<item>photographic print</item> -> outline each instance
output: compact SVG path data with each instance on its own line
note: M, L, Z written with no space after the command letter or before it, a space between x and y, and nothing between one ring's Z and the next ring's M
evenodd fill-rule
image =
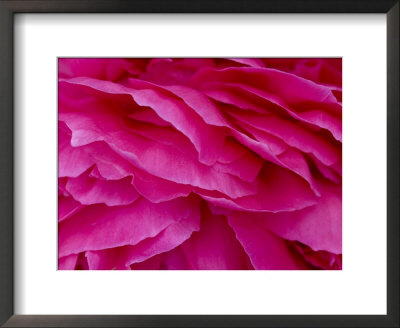
M58 270L342 270L342 58L58 58Z

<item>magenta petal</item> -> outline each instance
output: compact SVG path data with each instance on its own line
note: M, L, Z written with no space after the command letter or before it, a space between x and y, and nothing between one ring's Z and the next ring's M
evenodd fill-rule
M99 203L104 203L109 206L123 205L127 205L135 201L140 196L130 182L133 179L128 177L121 180L100 180L95 178L91 178L87 173L84 173L76 178L69 178L67 183L66 188L73 197L82 204L89 205Z
M316 251L322 250L338 254L342 253L342 213L341 186L328 183L323 183L321 189L322 195L317 204L296 212L285 212L273 214L271 213L255 214L257 224L270 230L276 234L286 239L298 241L310 247Z
M72 147L70 143L70 137L67 133L65 128L59 128L58 168L59 177L77 177L85 171L94 164L92 159L83 149L79 148Z
M151 239L146 239L135 247L135 250L130 253L126 263L130 264L140 262L154 255L171 250L181 244L191 236L193 232L199 230L200 226L200 216L194 216L182 220L178 223L169 226L155 238Z
M128 176L132 176L134 171L133 167L128 161L124 159L111 149L109 145L104 142L96 142L80 147L85 150L86 153L90 155L94 163L96 163L96 168L99 174L104 178L108 180L119 180L124 178Z
M211 270L242 269L246 269L246 255L227 222L225 217L212 215L208 209L204 206L202 210L202 218L200 231L193 233L192 237L185 242L181 247L192 269Z
M261 115L237 111L231 114L236 118L247 123L253 127L262 130L282 139L285 143L306 153L311 153L322 162L326 165L332 165L338 161L340 154L340 149L335 148L332 144L317 134L308 131L297 123L290 122L275 115Z
M142 197L132 204L126 206L110 207L103 205L95 205L89 206L72 217L62 222L59 226L59 257L90 250L96 250L127 245L134 245L147 238L155 236L172 223L190 217L197 217L199 202L197 198L193 197L188 198L179 198L168 202L156 204L151 203Z
M77 263L75 269L76 270L89 270L88 263L85 254L85 252L82 252L78 254L78 258Z
M241 64L247 65L251 67L257 67L264 68L265 66L265 65L261 59L255 58L230 58L230 60L234 61Z
M318 110L309 110L309 111L302 113L301 116L306 122L310 122L330 131L335 139L341 142L342 140L342 122L340 118L333 117L328 113L322 112Z
M250 87L260 88L262 86L265 91L286 100L285 101L290 105L294 106L309 101L313 101L323 103L336 103L336 99L331 92L330 88L299 77L295 75L273 69L265 68L241 67L233 67L224 69L205 68L197 72L191 79L190 85L200 85L209 81L236 83L243 83Z
M224 106L230 105L245 110L250 110L261 114L265 114L270 112L270 107L279 109L279 106L272 103L266 101L259 97L249 97L247 93L239 86L231 84L221 83L215 83L211 82L202 87L202 92L210 98L220 102L216 104L218 104L220 108L222 104Z
M131 64L128 60L121 58L59 58L59 76L65 78L80 76L82 76L103 79L113 81L119 79L127 71L134 73L140 73L140 71Z
M102 78L104 77L106 61L108 61L104 58L77 58L79 59L71 58L60 58L58 62L59 66L59 77L88 76L98 78Z
M304 179L308 182L311 188L318 197L319 195L319 191L311 174L308 164L305 159L302 153L296 149L286 146L288 145L282 147L275 137L267 133L260 130L254 129L250 127L249 131L253 134L256 139L263 145L267 145L270 152L269 156L273 158L272 162L290 170L294 172ZM244 127L247 129L249 127Z
M162 86L147 82L136 79L129 79L129 85L134 88L141 89L146 89L161 90L168 91L173 98L177 97L181 99L207 123L211 125L218 126L224 126L227 124L225 119L223 115L219 110L217 106L206 96L201 92L197 90L181 85Z
M258 142L262 144L268 148L273 158L278 158L278 154L279 155L285 152L289 149L289 146L281 139L273 135L257 129L253 129L245 124L246 123L241 122L241 127L253 136Z
M152 58L146 68L146 73L139 75L139 78L144 80L149 81L163 85L179 84L184 83L189 78L200 68L204 66L214 66L213 59L205 58L179 58L174 59L168 58Z
M219 130L204 123L198 116L191 112L189 108L182 102L168 98L151 90L140 90L135 94L134 99L139 105L148 106L154 109L160 117L174 125L179 130L187 136L192 141L199 153L199 161L205 164L211 164L215 163L217 156L221 149L224 141L224 135L223 131Z
M135 263L130 266L130 269L133 270L157 270L161 269L161 262L163 258L162 254L161 254L154 256L142 262Z
M167 270L190 270L190 265L181 247L179 246L170 251L163 254L162 261L160 267L160 269Z
M244 109L251 108L252 110L262 114L269 111L262 110L262 106L256 103L263 99L269 106L277 108L299 121L308 123L330 131L335 139L341 141L342 139L342 128L340 115L341 113L340 104L335 100L335 104L334 109L326 112L318 109L322 104L318 102L307 104L309 103L302 104L297 111L293 109L277 95L240 83L226 83L222 84L217 82L208 82L201 86L203 92L212 98L229 104L233 104ZM241 98L236 95L236 89L240 89L246 93L245 97ZM326 88L329 93L334 97L330 88Z
M240 144L238 141L231 137L227 137L225 140L223 149L221 153L219 154L218 161L219 163L228 164L239 159L246 154L250 152L247 148Z
M253 152L249 150L240 144L234 139L231 137L227 137L225 141L223 149L217 161L213 166L217 170L225 173L229 173L236 176L245 181L251 182L256 178L260 171L262 167L263 162L262 158Z
M334 254L329 252L323 251L314 251L306 245L302 245L298 243L294 243L297 250L303 255L304 259L314 266L326 270L342 270L342 258L341 254Z
M335 86L342 86L341 59L339 58L305 58L307 59L300 60L296 63L294 68L293 73L299 76L318 82Z
M74 270L76 266L78 258L78 254L73 254L66 256L58 259L58 270Z
M259 186L257 194L243 197L232 200L224 198L217 198L212 196L199 193L203 198L214 204L231 209L238 210L242 210L254 212L269 212L292 211L302 209L316 204L318 199L307 183L297 175L290 171L275 165L265 163L259 177Z
M245 181L250 182L254 181L262 168L263 162L261 158L252 153L249 152L237 160L228 164L223 164L218 162L212 166L217 170L224 173L228 173L237 177Z
M167 201L178 197L185 196L189 195L193 188L189 185L179 184L172 181L166 180L147 173L145 171L137 169L135 172L134 178L132 183L140 194L152 202L157 203Z
M133 246L124 246L119 248L115 248L97 251L90 251L86 253L90 269L96 270L117 269L127 269L130 265L148 260L150 258L161 253L168 251L178 246L187 239L188 239L193 232L199 229L200 217L194 215L177 222L170 225L156 236L151 238L148 238Z
M153 111L153 110L146 108L142 110L138 109L132 113L127 115L128 117L138 121L149 123L150 123L157 126L167 127L171 127L172 125L161 118Z
M319 196L318 188L315 184L314 180L310 173L308 165L305 160L304 156L299 152L294 149L287 148L284 150L278 143L274 142L271 147L270 143L265 141L271 141L271 139L261 131L256 135L259 140L255 140L237 131L232 131L236 138L263 158L268 161L290 170L297 174L308 182L315 195Z
M316 183L314 178L311 173L307 162L303 154L297 150L293 148L289 148L288 150L281 154L277 156L279 159L287 168L296 173L303 178L309 183L311 189L312 189L316 196L320 196L320 192L319 188Z
M290 249L284 240L270 232L256 225L253 221L249 219L245 213L234 212L228 215L228 220L229 224L235 232L237 238L242 245L250 259L255 269L262 270L295 270L310 269L309 265L301 258L296 256Z
M198 161L198 152L188 138L178 131L177 131L171 127L167 127L159 126L138 121L134 120L125 120L125 126L126 130L134 133L151 140L164 145L173 147L181 152L187 154L193 161Z
M63 221L63 220L67 219L82 209L84 206L73 198L68 196L60 196L58 199L58 218L59 222Z
M184 134L192 141L199 153L199 160L205 164L211 164L215 163L218 152L221 150L224 139L224 132L208 125L194 112L183 102L165 95L153 89L137 90L126 87L110 82L87 78L75 78L69 80L63 81L71 84L75 84L89 87L102 92L113 94L123 94L130 95L138 105L151 107L160 117L166 121L170 122L173 126Z
M317 166L316 167L322 175L324 177L332 181L333 182L338 184L341 183L341 176L331 168L330 167L325 165L318 160L318 159L311 155L310 156L315 164Z
M58 153L58 270L239 270L342 269L342 58L59 58L58 63Z
M66 121L72 130L72 139L74 139L77 130L80 136L83 134L91 140L103 140L107 142L111 148L121 156L132 164L152 174L161 178L183 184L189 184L193 186L209 190L216 190L233 198L254 194L257 187L255 184L243 181L229 174L218 172L213 168L200 163L174 147L150 140L125 129L112 116L98 113L94 114L74 113L64 113L60 115L60 119ZM108 124L99 124L104 121Z

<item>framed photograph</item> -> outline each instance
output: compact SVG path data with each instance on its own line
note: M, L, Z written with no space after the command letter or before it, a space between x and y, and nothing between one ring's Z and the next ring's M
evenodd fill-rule
M0 1L1 92L0 229L0 323L6 327L70 326L74 327L209 326L322 327L326 326L399 327L399 204L399 1L242 1L185 3L181 1Z

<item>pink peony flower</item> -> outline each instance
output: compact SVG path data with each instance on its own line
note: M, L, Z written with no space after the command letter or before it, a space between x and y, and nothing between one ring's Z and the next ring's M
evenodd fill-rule
M59 60L59 250L59 270L81 269L100 270L119 269L239 269L278 270L297 269L341 269L342 237L342 151L341 58L304 58L239 58L125 59L119 58L85 59L65 58Z

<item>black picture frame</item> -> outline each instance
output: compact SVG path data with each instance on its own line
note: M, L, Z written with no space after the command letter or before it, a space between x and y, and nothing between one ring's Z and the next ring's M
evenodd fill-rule
M216 0L189 1L181 0L28 0L0 0L0 323L6 327L146 327L154 326L195 327L202 326L267 327L399 327L399 161L399 0ZM13 255L14 184L13 157L14 153L13 86L13 28L14 14L19 13L123 13L133 13L385 13L387 17L387 315L256 315L252 316L196 315L164 315L154 316L134 315L130 316L124 315L113 316L109 315L14 315L14 305L13 288L14 284Z

